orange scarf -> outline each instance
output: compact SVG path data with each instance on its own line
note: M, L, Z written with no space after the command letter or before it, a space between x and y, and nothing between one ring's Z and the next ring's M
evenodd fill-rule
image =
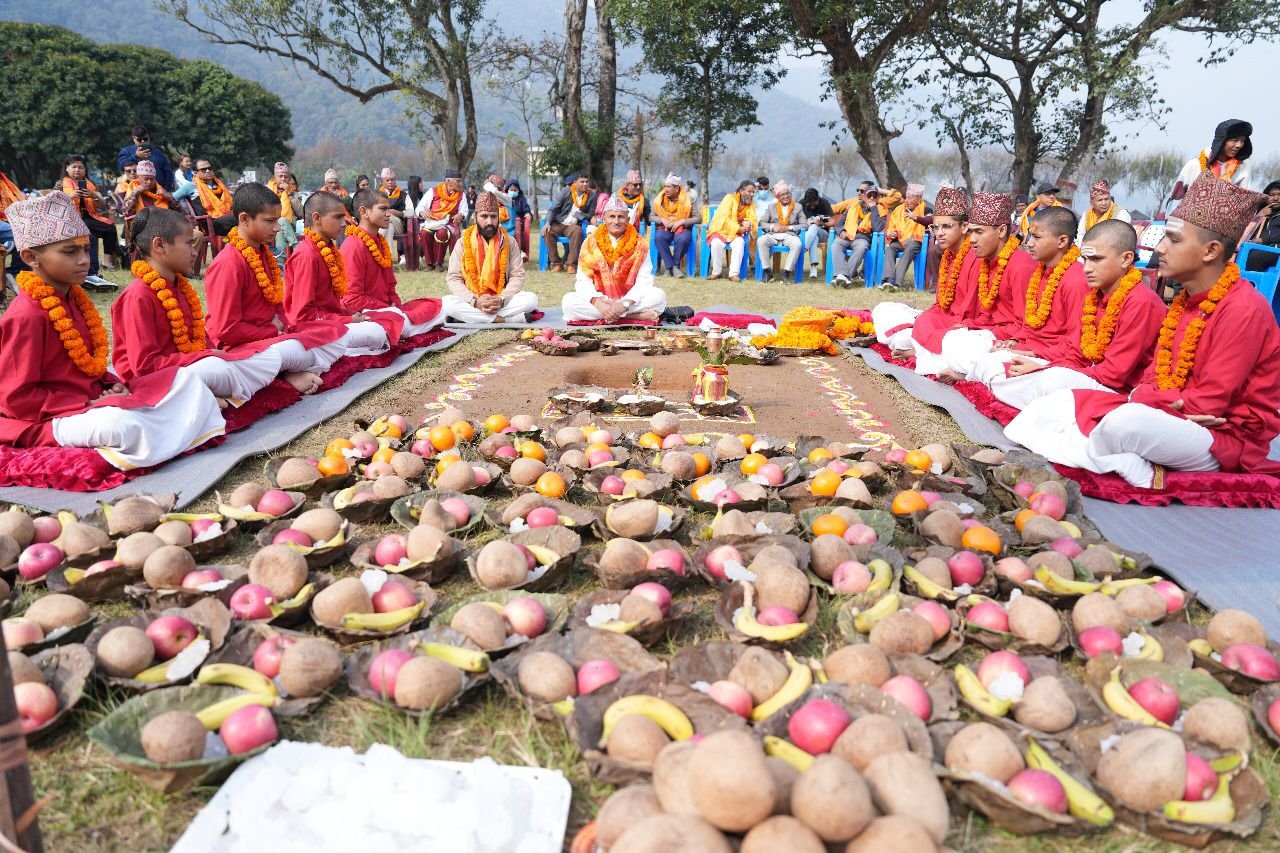
M58 333L66 353L78 370L86 376L96 379L102 377L106 372L109 350L108 338L102 318L90 299L79 285L72 285L67 296L83 316L90 335L91 350L75 325L62 298L57 293L54 288L33 272L24 270L17 275L17 286L45 310L53 327Z
M403 192L398 186L389 191L384 188L380 187L380 191L386 196L393 201L399 198Z
M195 182L199 198L204 209L209 216L216 218L228 215L232 212L232 195L222 181L215 177L215 186L210 187L204 178L197 178Z
M580 267L588 272L597 291L608 298L615 300L623 298L634 285L639 272L648 253L648 242L642 239L634 226L628 225L626 232L615 244L606 227L600 227L583 244L579 261Z
M1081 353L1095 365L1103 360L1117 328L1119 316L1130 294L1142 281L1142 270L1134 268L1126 274L1108 299L1100 320L1098 314L1103 294L1099 288L1091 288L1084 303L1079 344Z
M286 219L291 221L295 219L294 213L292 208L291 191L288 186L280 187L277 183L274 177L268 181L267 186L279 197L281 206L281 213L280 218Z
M1199 156L1199 164L1202 172L1206 170L1210 170L1219 178L1230 181L1233 176L1239 167L1241 161L1234 159L1223 161L1216 160L1211 164L1207 162L1207 155L1203 150Z
M151 191L137 191L140 182L136 180L130 182L128 192L132 193L136 192L132 214L139 212L144 207L152 207L169 208L168 200L163 194Z
M668 218L682 220L691 218L692 203L685 189L681 188L677 197L673 202L664 191L658 195L657 206L662 215Z
M486 242L480 235L476 225L463 230L462 276L468 290L477 295L500 295L505 288L510 244L501 228L492 240Z
M62 191L71 198L78 209L95 219L106 224L112 224L112 219L107 215L98 211L96 199L92 197L81 199L77 197L78 186L74 180L69 177L64 177L62 181ZM85 188L91 193L96 192L96 187L92 181L85 180Z
M434 188L432 201L429 210L429 218L436 220L449 218L455 213L462 197L461 189L450 193L446 183L442 182Z
M582 194L581 197L574 191L570 189L572 199L573 207L579 209L585 209L589 199L589 191Z
M1086 233L1096 224L1103 221L1109 220L1115 215L1116 206L1113 200L1106 212L1100 215L1096 213L1092 206L1086 211L1085 220L1085 231Z
M795 203L793 198L793 202L784 209L780 200L777 204L779 222L785 229L789 224L790 217L794 209Z

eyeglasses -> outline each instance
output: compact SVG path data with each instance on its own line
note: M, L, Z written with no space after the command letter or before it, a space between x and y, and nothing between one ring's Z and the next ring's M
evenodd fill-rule
M212 172L213 170L211 166L204 166L202 167L198 167L196 171L201 172Z
M147 135L146 137L134 137L135 143L138 144L149 143L150 139Z

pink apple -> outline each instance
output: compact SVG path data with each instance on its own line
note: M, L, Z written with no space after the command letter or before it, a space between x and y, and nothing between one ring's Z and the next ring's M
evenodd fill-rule
M402 665L415 656L405 649L388 649L376 655L371 663L368 678L370 685L379 695L387 698L394 697L396 682L396 677Z
M1263 681L1280 681L1280 664L1268 649L1254 644L1240 643L1228 647L1222 654L1222 662L1227 668L1238 671L1252 678Z
M832 459L826 463L825 468L843 476L852 467L849 463L842 459Z
M24 580L36 580L43 577L64 560L64 554L60 548L50 543L44 542L37 542L28 546L21 554L18 560L18 570Z
M475 480L477 486L483 486L488 484L492 479L488 470L482 467L477 466L473 466L473 471Z
M54 716L58 709L57 696L51 688L41 682L24 682L14 686L13 690L17 712L21 722L22 732L28 733L42 726Z
M990 689L992 684L1001 676L1010 673L1016 676L1024 686L1029 683L1031 679L1029 671L1025 663L1017 654L1007 651L996 651L987 655L979 665L977 674L984 687Z
M537 507L529 512L525 520L528 527L533 528L537 528L550 527L559 525L559 515L556 510L550 507Z
M878 535L874 529L867 525L862 523L855 523L847 528L843 536L846 543L855 546L864 546L877 544L878 539Z
M1066 513L1066 506L1063 500L1055 493L1037 492L1030 497L1028 505L1034 512L1051 517L1055 520L1061 521Z
M191 522L190 526L192 531L193 539L198 538L208 530L216 525L220 525L221 522L215 519L201 518Z
M10 650L15 650L43 639L43 631L38 623L21 617L4 619L1 624L5 645Z
M264 586L250 583L240 587L231 596L229 606L236 618L245 620L266 619L272 616L271 610L269 606L275 600L272 592Z
M376 499L376 497L371 491L358 491L350 500L349 505L358 504L371 501Z
M158 659L163 661L173 658L195 640L198 633L196 625L182 616L172 614L158 617L147 625L145 633L152 642Z
M34 530L33 543L50 543L60 537L62 530L61 522L54 516L43 516L32 519Z
M1112 628L1099 625L1084 630L1078 636L1078 642L1087 657L1094 658L1106 652L1119 656L1123 655L1123 641L1119 633Z
M951 624L950 611L935 601L921 601L911 608L913 612L925 619L931 627L935 641L940 640L951 631Z
M354 448L361 458L371 458L376 453L379 448L376 442L366 440L354 442Z
M626 485L625 481L620 477L616 475L609 475L602 480L599 487L599 491L604 494L611 495L620 495L624 493Z
M274 742L280 736L273 716L268 708L260 705L250 705L232 712L222 723L218 731L231 754L242 754Z
M387 423L396 427L399 429L402 435L409 432L409 426L408 422L404 416L397 414L392 414L387 419Z
M465 526L470 519L471 509L463 499L456 497L451 497L440 501L441 507L443 509L453 516L459 528Z
M662 449L670 449L686 445L686 441L684 437L678 433L673 433L664 438L661 445Z
M898 675L890 678L879 687L882 692L896 699L903 704L923 721L928 722L932 713L932 700L928 693L920 682L911 676L905 675Z
M386 613L411 607L418 603L418 598L404 582L394 579L388 579L371 597L375 612L380 613Z
M664 586L655 582L643 582L632 588L631 593L645 598L652 602L661 612L664 619L669 614L672 598L670 591Z
M379 539L374 551L374 560L378 566L398 566L401 560L407 558L407 537L401 534L388 534Z
M1206 800L1213 796L1218 786L1218 775L1204 758L1188 750L1186 754L1186 784L1183 799L1187 801L1201 801Z
M413 442L410 447L410 452L424 458L430 458L434 456L435 452L435 448L428 439L418 439Z
M508 601L503 609L503 614L514 633L530 638L540 635L545 631L547 624L547 614L543 606L538 600L528 596L524 596Z
M1128 686L1128 691L1135 701L1154 717L1167 725L1171 725L1178 715L1179 703L1177 693L1169 683L1154 677L1146 677Z
M505 445L497 448L494 454L495 457L505 459L514 460L519 457L519 453L513 446Z
M1007 612L997 603L990 601L983 601L968 609L965 620L977 626L988 630L1008 633L1010 629Z
M812 755L817 755L829 752L835 742L851 722L850 716L843 706L827 699L815 699L807 702L794 712L788 723L788 736L794 744Z
M683 576L687 573L684 554L679 550L667 548L654 551L650 556L646 565L648 571L669 571L677 575Z
M85 571L85 576L93 575L103 573L122 566L123 564L114 560L101 560L90 565Z
M884 457L886 462L891 463L903 463L907 454L906 450L899 448L895 448L886 452Z
M728 564L732 563L743 565L743 558L740 552L734 546L724 545L714 549L705 557L705 565L709 574L720 580L727 580L726 571Z
M607 450L595 450L590 453L587 458L589 467L595 467L613 461L613 456L611 452Z
M292 528L287 528L278 532L272 540L272 544L293 544L305 547L311 547L313 544L313 539L308 534L303 531Z
M1017 481L1013 487L1014 493L1025 500L1030 498L1035 492L1035 485L1028 481Z
M1074 559L1080 555L1084 550L1080 544L1073 538L1068 536L1055 539L1050 545L1051 549L1065 556L1069 559Z
M614 440L613 434L607 430L600 429L592 432L587 436L588 443L593 444L598 444L611 445Z
M275 678L279 673L280 663L284 650L296 642L295 638L282 636L272 636L262 641L255 650L252 661L252 668L269 678Z
M365 466L364 474L367 479L376 479L383 476L394 474L394 470L388 462L382 461L374 461Z
M939 493L932 491L925 491L920 491L920 495L926 503L927 505L931 505L941 499L941 495Z
M515 542L517 548L522 552L525 557L528 571L534 571L537 567L538 563L536 558L532 551L526 546Z
M1061 782L1052 774L1047 771L1035 769L1023 769L1008 781L1007 787L1016 799L1033 806L1038 806L1058 814L1065 814L1068 809L1067 795Z
M967 518L962 520L962 526L966 529L970 529L974 527L979 526L983 523L979 520L974 518Z
M793 611L781 605L771 605L760 610L757 615L757 620L760 624L768 626L779 626L795 624L800 621L799 616Z
M953 584L957 586L967 584L972 588L981 581L985 573L985 566L982 559L973 551L961 550L953 554L947 561Z
M1016 583L1024 583L1033 578L1034 573L1029 565L1021 559L1016 557L1006 557L996 561L994 569L995 573Z
M753 701L750 692L736 683L728 680L721 680L712 683L708 690L708 695L717 703L743 718L749 718L753 707Z
M764 480L767 485L772 486L776 486L781 484L784 478L784 473L781 467L774 463L765 463L756 471L756 476Z
M866 565L857 561L844 561L836 566L831 579L832 585L836 592L843 594L858 594L866 591L872 579L872 573Z
M621 674L618 668L612 661L605 659L594 659L584 662L577 672L577 695L587 695L604 686L618 680Z
M221 573L215 569L203 569L189 572L183 577L181 584L182 588L187 589L196 589L205 584L214 583L223 580Z
M1274 734L1280 735L1280 697L1271 702L1267 711L1267 718L1268 724Z
M742 497L738 492L731 488L727 488L716 494L712 501L716 506L721 507L735 505L742 502Z
M1161 579L1152 584L1152 588L1165 599L1167 612L1171 614L1181 610L1185 604L1187 594L1177 584L1167 579Z
M257 511L277 517L286 513L293 509L294 505L292 497L281 489L273 489L266 492L260 499L256 507Z

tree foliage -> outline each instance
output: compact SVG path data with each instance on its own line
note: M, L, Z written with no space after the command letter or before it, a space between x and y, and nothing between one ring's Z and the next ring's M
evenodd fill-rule
M213 158L220 168L235 170L279 159L289 154L290 113L277 96L209 61L182 61L163 51L131 45L100 45L59 27L0 22L0 91L5 92L4 108L0 110L0 158L22 184L48 187L61 173L61 162L68 153L85 154L92 167L115 169L115 153L130 140L129 128L140 122L150 127L154 140L172 156L181 151Z

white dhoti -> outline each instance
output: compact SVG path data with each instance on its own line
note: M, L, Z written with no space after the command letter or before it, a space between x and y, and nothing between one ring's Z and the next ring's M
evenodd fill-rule
M376 323L371 321L347 323L348 332L338 341L344 346L344 355L353 356L376 355L389 351L390 346L386 331Z
M322 373L328 370L338 359L347 354L341 339L322 346L308 349L299 341L295 339L280 341L268 348L279 353L281 360L281 372L305 372Z
M230 360L217 357L203 358L182 368L179 372L190 373L198 377L214 396L230 401L233 406L241 406L258 391L270 384L282 371L282 360L280 352L271 347L264 351L244 359Z
M538 299L537 294L522 290L508 296L495 314L485 312L452 294L447 294L443 297L441 310L438 315L441 323L446 318L458 323L473 325L481 325L493 323L525 323L525 315L538 309Z
M726 244L721 240L713 240L709 243L711 275L717 276L722 273L724 266L725 249L729 249L730 257L730 275L736 276L740 275L745 248L745 237L739 236Z
M897 302L882 302L872 307L872 321L875 327L877 341L893 350L906 350L912 348L912 333L915 320L922 312L906 304Z
M996 341L995 335L990 331L978 329L959 328L947 332L942 339L942 358L947 362L947 368L971 380L976 380L976 369L979 361L992 353L992 347Z
M788 273L793 272L802 246L802 242L799 236L789 233L766 233L757 238L757 248L761 269L767 269L771 267L770 250L776 246L783 246L787 248L787 254L783 263L783 270Z
M401 334L402 339L423 334L443 324L446 316L443 310L438 312L428 320L422 323L413 323L405 312L396 306L388 306L377 310L390 312L398 315L403 319L404 325Z
M1023 409L1036 400L1060 390L1088 390L1109 391L1113 390L1082 373L1067 367L1052 366L1030 373L1014 376L1006 376L1005 367L1011 356L1002 358L1008 351L999 351L981 360L977 367L977 379L990 387L996 398L1015 408ZM1048 364L1045 359L1023 356L1027 360L1042 364Z
M1056 463L1082 468L1097 473L1117 473L1132 485L1150 489L1154 476L1153 465L1161 465L1172 470L1193 471L1216 471L1219 466L1211 451L1213 439L1211 431L1193 422L1142 404L1125 403L1104 416L1087 437L1080 431L1076 418L1075 397L1071 390L1060 390L1040 398L1027 406L1004 430L1008 438Z
M124 470L155 465L181 454L225 432L225 423L216 398L196 373L179 369L170 390L157 405L132 409L104 406L52 421L53 438L60 446L94 448L113 467Z
M562 309L566 321L596 321L604 319L599 311L591 302L591 298L597 298L601 295L597 293L591 296L571 290L562 297ZM624 299L633 303L626 317L652 311L660 315L666 309L667 301L665 291L655 286L640 288L633 288Z

